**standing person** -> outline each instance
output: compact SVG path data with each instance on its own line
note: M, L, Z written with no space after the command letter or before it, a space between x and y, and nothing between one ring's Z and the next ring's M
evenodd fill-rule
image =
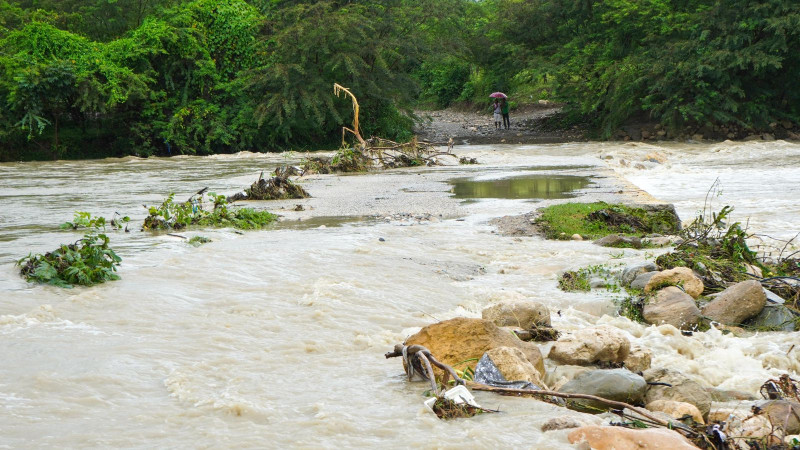
M501 111L503 122L503 124L506 130L509 129L510 125L509 112L509 105L506 98L505 97L501 99Z
M502 109L498 99L495 98L493 105L493 113L494 117L495 129L500 129L502 120L502 112L501 114Z

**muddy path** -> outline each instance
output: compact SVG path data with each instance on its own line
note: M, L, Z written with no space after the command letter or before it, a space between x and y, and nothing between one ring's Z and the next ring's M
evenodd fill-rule
M510 129L496 129L488 107L483 111L474 111L450 109L434 111L417 111L416 114L423 120L416 126L415 131L421 139L437 142L445 142L453 138L455 145L482 144L534 144L557 143L586 140L584 128L576 127L563 129L556 124L554 119L562 110L560 106L544 105L526 105L510 112Z

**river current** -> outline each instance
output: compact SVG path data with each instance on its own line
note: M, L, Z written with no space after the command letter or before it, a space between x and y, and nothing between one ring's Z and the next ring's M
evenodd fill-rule
M282 223L271 229L240 234L229 230L195 230L180 234L208 236L214 241L195 249L179 237L138 232L147 205L155 205L171 191L181 200L202 187L230 195L276 165L297 160L298 155L237 154L219 156L0 164L0 361L0 448L153 448L407 447L440 448L571 448L562 432L540 432L542 422L566 411L542 402L477 393L479 403L504 412L444 423L423 408L425 383L407 383L400 361L382 355L425 324L458 316L479 317L481 309L494 300L528 298L550 306L555 327L566 331L594 324L612 324L627 332L632 341L654 351L653 365L677 368L707 385L755 393L765 380L783 373L800 374L800 348L796 333L762 333L740 338L714 330L685 337L664 327L646 327L616 316L608 295L595 291L587 294L563 293L556 287L559 272L592 264L626 264L654 257L652 251L606 249L583 242L549 242L536 237L500 237L488 223L492 217L529 212L545 202L517 199L454 200L443 181L428 181L420 198L449 205L446 213L428 220L340 211L353 218ZM477 157L482 166L404 170L404 176L436 172L477 179L515 176L531 167L563 173L592 170L615 174L658 199L675 204L682 219L689 219L702 209L710 186L719 178L723 195L713 198L713 206L735 205L734 219L748 224L749 231L787 240L800 231L800 144L779 141L705 144L586 143L532 146L480 146L456 148L458 153ZM132 216L131 233L108 232L121 258L120 280L88 288L63 289L26 283L13 262L31 252L44 252L81 237L79 233L59 230L58 225L71 219L75 210L111 217L114 212ZM347 180L390 180L391 174L369 174ZM314 186L324 188L327 178L319 176ZM592 195L592 185L577 192Z

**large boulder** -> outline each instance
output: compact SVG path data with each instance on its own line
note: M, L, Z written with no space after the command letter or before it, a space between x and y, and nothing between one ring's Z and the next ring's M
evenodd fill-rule
M658 291L655 296L647 301L643 308L643 317L647 323L658 325L665 324L669 324L681 329L690 329L697 325L701 318L701 312L692 297L677 287L673 286L669 286Z
M527 381L538 386L543 386L542 378L543 372L541 372L534 366L520 349L515 347L498 347L487 351L486 354L491 360L506 380L511 381Z
M756 316L763 310L766 303L766 297L760 283L755 280L750 280L735 284L721 292L711 301L704 306L702 310L703 315L711 319L724 324L733 325L737 325L742 323L746 320Z
M499 326L515 326L526 330L534 328L538 326L550 326L551 322L550 317L550 313L547 307L540 303L532 301L505 301L488 306L482 312L482 319L491 321Z
M710 393L702 386L698 383L690 379L680 372L672 369L660 368L656 369L649 369L643 373L645 380L649 383L664 383L671 386L661 385L650 385L647 390L645 397L645 403L648 404L658 400L670 400L689 403L697 407L705 419L708 416L712 402Z
M800 317L793 314L791 310L784 305L767 302L760 313L746 322L747 327L758 330L773 331L793 331L800 330L797 326L800 321Z
M574 430L568 434L568 439L571 444L586 443L594 450L683 450L698 449L678 432L664 428L634 429L610 426L585 426Z
M667 414L676 419L681 419L689 415L696 423L704 424L705 422L702 415L697 407L689 403L663 399L661 400L656 400L647 404L646 409L656 412L662 412Z
M455 318L429 325L407 339L404 345L422 345L429 349L433 355L440 361L451 366L467 360L475 359L467 365L474 369L478 361L486 351L500 347L510 347L519 349L540 373L544 374L544 364L542 355L538 347L532 343L521 341L511 333L503 330L490 321L481 319L463 318Z
M768 400L758 405L762 412L769 420L774 427L779 427L783 429L785 434L796 434L800 433L800 403L787 400Z
M646 293L658 290L665 286L674 286L681 285L684 291L695 299L701 295L704 289L703 281L694 274L692 270L686 267L678 267L660 272L651 277L645 286L644 290Z
M622 363L630 352L630 341L623 332L610 326L603 325L597 327L581 329L562 337L555 342L548 357L561 364L580 365L591 365L597 363Z
M626 285L630 285L637 276L644 273L657 271L657 266L652 262L647 262L647 263L636 265L637 266L626 267L623 271L620 277L622 284Z
M615 369L605 370L601 369L583 372L560 388L558 392L593 395L607 399L632 404L642 403L647 386L644 378L625 369ZM567 405L572 409L584 412L595 413L605 412L609 405L598 401L585 399L569 399Z

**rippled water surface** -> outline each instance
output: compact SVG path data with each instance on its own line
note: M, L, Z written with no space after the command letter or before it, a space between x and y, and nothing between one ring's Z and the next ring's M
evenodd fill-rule
M666 328L644 327L614 315L613 306L604 293L568 294L556 289L558 272L591 264L637 262L647 258L646 251L605 249L585 242L558 242L498 236L487 222L491 217L528 212L535 206L523 200L487 199L459 206L458 214L438 220L356 217L319 218L305 223L284 222L269 230L238 234L226 229L182 232L209 236L214 241L195 249L178 237L137 232L112 234L112 243L122 257L121 280L89 288L62 289L30 284L20 278L12 262L30 252L44 252L81 235L57 229L78 210L109 216L118 211L141 223L145 209L173 191L179 200L206 186L212 191L231 194L252 182L259 173L285 161L280 155L239 154L234 156L0 164L0 338L0 426L0 447L338 447L508 447L569 448L564 433L538 431L545 419L564 412L547 403L477 393L478 401L504 413L442 423L422 408L424 384L406 382L399 360L384 360L383 353L425 324L459 315L476 317L490 301L530 298L550 305L555 327L567 330L598 323L614 324L629 333L631 340L655 351L653 366L677 367L708 385L754 392L766 378L800 370L800 348L792 348L798 335L767 333L740 339L713 331L685 337ZM451 171L454 178L514 177L527 167L587 166L611 170L660 199L675 203L684 220L702 207L707 189L719 177L724 192L715 202L734 204L739 220L749 220L752 230L788 238L800 231L800 145L772 142L701 145L583 144L536 146L467 147L459 150L485 163L471 168L418 169Z

